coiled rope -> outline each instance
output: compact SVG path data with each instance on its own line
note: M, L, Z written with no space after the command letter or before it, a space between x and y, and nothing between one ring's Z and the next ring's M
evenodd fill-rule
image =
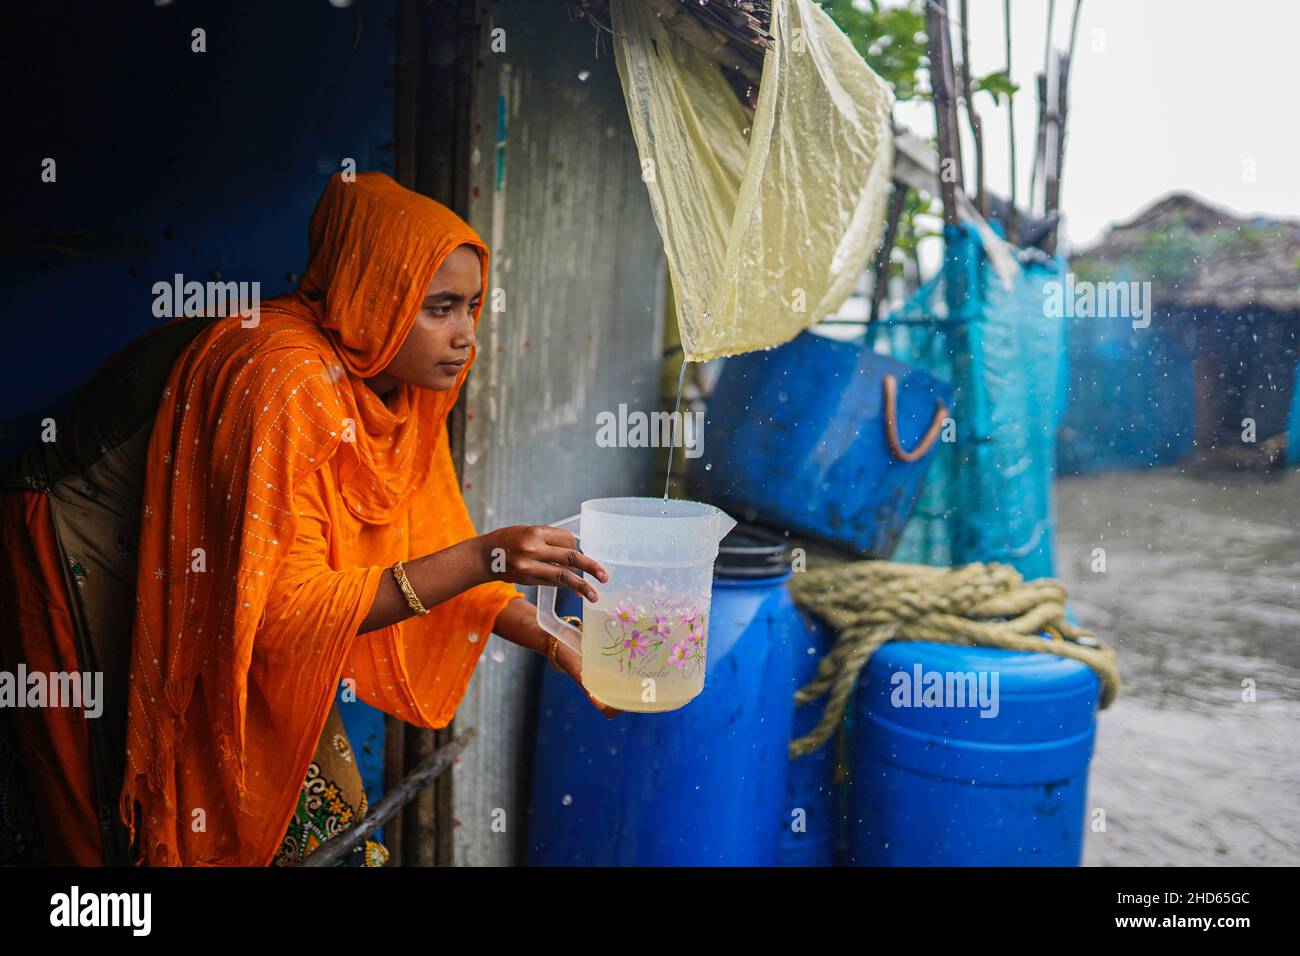
M1066 588L1053 578L1027 581L1012 567L996 563L972 563L954 569L876 560L831 564L793 575L788 586L794 601L839 632L831 651L821 659L815 678L795 693L797 707L830 694L821 722L809 734L791 742L789 752L791 760L819 749L838 727L857 684L859 674L877 648L888 641L905 640L962 644L1055 654L1079 660L1094 669L1101 680L1101 708L1108 707L1118 694L1120 682L1115 651L1088 631L1075 626L1065 618Z

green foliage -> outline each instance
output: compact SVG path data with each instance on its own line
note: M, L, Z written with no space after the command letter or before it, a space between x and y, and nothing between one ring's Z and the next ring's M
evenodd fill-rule
M990 73L985 76L972 80L972 93L976 93L981 91L989 93L996 104L1001 105L1003 95L1009 100L1019 91L1019 86L1011 81L1008 71L1004 69Z
M899 102L929 98L927 37L925 31L925 14L922 0L911 0L886 6L877 0L816 0L845 33L871 68L889 84ZM934 214L935 200L914 190L908 189L896 236L890 266L891 275L901 275L906 261L918 262L918 245L922 239L940 234L918 222L918 217Z
M1181 282L1187 279L1204 252L1204 240L1179 220L1164 228L1154 229L1142 237L1135 257L1136 263L1143 273L1168 282Z
M1231 229L1226 228L1216 229L1214 233L1214 239L1219 248L1227 252L1239 255L1256 255L1264 252L1281 237L1277 228L1265 228L1247 224Z
M896 236L893 255L891 257L891 275L902 275L904 267L903 263L908 260L918 264L918 246L922 239L941 235L939 231L923 228L917 217L924 215L934 215L934 200L913 189L908 189Z
M1070 266L1078 281L1097 284L1113 280L1115 269L1111 264L1094 259L1079 257L1071 260Z
M818 0L819 4L845 33L872 69L889 83L899 101L928 97L928 84L923 85L918 82L919 77L928 70L927 44L925 32L925 15L921 0L908 0L904 4L885 6L877 0Z

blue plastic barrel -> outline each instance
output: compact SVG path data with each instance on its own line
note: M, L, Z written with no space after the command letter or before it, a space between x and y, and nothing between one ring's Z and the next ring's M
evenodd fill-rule
M778 827L787 820L785 780L794 676L792 652L800 619L784 585L790 571L784 561L746 539L738 527L721 544L712 594L705 685L700 695L680 710L658 714L622 713L610 721L600 715L570 678L546 667L540 699L525 854L528 865L582 865L771 866L778 862ZM570 593L560 592L560 614L578 614L578 600Z
M836 762L836 738L832 737L823 747L788 762L786 778L786 816L782 823L779 845L779 863L784 866L830 866L836 863L836 842L840 812L839 801L841 788L833 781ZM817 726L824 712L826 696L795 708L792 692L815 678L818 663L833 646L834 633L813 616L799 612L799 623L793 649L794 686L787 703L791 710L791 740L805 736Z
M919 496L937 441L916 461L904 461L891 450L885 410L885 379L893 379L896 392L896 437L902 454L919 453L931 426L953 414L953 388L922 369L879 354L860 341L837 341L806 331L781 347L727 358L710 398L703 457L695 460L687 475L692 494L737 514L828 541L867 557L889 558Z
M1081 860L1088 769L1093 747L1100 680L1086 664L1056 655L929 643L896 642L886 644L873 655L856 696L848 821L848 863L852 865L949 866L1076 866Z

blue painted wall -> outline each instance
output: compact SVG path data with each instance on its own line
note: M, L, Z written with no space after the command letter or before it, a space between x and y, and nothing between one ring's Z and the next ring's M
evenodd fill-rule
M305 262L307 222L325 180L345 156L355 158L359 168L391 170L394 1L367 2L356 49L356 12L318 0L258 4L187 1L169 6L45 2L9 11L1 50L13 77L6 87L5 220L0 229L0 313L10 346L0 354L0 409L5 426L4 467L16 452L15 428L25 433L75 391L107 355L159 321L152 315L152 283L181 271L187 278L261 281L264 299L292 287ZM191 53L191 29L205 28L207 53ZM55 158L57 182L41 183L42 160Z
M187 280L259 281L263 299L292 288L305 263L307 223L326 179L349 156L361 170L392 171L395 0L366 0L361 13L320 0L278 0L274 3L185 1L158 8L149 2L98 4L43 1L7 9L0 50L6 90L0 235L0 314L8 346L0 352L0 467L7 471L19 450L111 353L160 321L152 313L154 283L182 272ZM355 702L342 709L373 804L382 790L382 714ZM194 28L206 30L206 53L192 52ZM42 161L55 159L55 182L41 182Z

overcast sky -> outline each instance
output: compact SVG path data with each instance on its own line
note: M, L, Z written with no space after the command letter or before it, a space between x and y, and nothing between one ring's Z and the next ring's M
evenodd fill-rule
M1300 218L1300 126L1296 92L1300 87L1300 2L1278 0L1083 0L1078 39L1070 76L1070 114L1061 194L1067 241L1074 246L1088 245L1112 221L1125 219L1170 190L1186 190L1235 212ZM1034 75L1043 59L1048 0L1012 0L1013 79L1022 87L1015 101L1021 198L1027 194L1035 121ZM1002 0L971 0L971 57L975 76L1000 69L1005 62ZM983 95L975 97L984 123L989 186L1005 195L1009 179L1006 110ZM927 100L924 106L899 106L898 119L928 136L933 132L933 111ZM1053 35L1057 47L1067 47L1073 0L1057 0ZM966 141L968 186L973 176L973 151ZM952 0L955 32L958 4Z

